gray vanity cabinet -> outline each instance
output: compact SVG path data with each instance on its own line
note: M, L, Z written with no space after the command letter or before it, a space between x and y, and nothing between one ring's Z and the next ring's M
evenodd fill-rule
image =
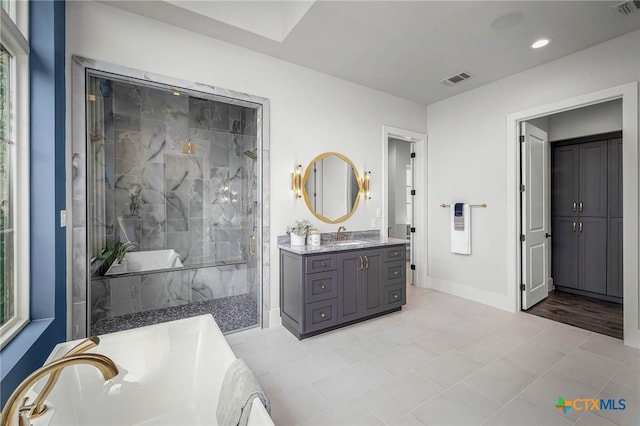
M404 244L362 249L345 250L323 253L299 254L280 249L280 300L282 324L298 338L301 339L330 329L401 309L406 302L406 255Z
M382 286L380 285L382 269L382 250L376 249L343 252L338 255L339 272L341 285L339 290L340 294L338 310L338 317L341 322L351 321L380 312L383 308L382 297Z

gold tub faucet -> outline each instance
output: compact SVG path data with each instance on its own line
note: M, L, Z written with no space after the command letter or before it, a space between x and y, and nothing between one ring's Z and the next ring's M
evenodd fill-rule
M114 361L103 355L83 352L98 345L100 339L94 336L82 342L73 348L62 357L47 364L34 371L16 388L7 401L0 415L0 426L7 426L15 424L14 416L18 413L18 422L20 426L29 424L28 419L37 418L46 412L47 408L44 402L56 383L62 370L68 366L85 364L95 366L102 374L105 381L114 377L119 373ZM42 390L31 404L27 404L28 398L23 398L29 389L48 374L49 378Z

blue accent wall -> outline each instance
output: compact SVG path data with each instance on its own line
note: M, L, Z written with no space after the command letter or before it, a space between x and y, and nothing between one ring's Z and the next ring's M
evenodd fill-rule
M21 381L34 370L41 366L55 345L66 340L66 228L61 228L59 222L60 210L65 209L65 96L65 1L46 1L29 1L30 86L30 261L31 322L0 352L1 361L0 392L2 406Z

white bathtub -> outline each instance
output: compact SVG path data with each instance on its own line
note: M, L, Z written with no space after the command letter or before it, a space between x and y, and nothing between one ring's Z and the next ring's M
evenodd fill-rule
M86 352L98 353L108 356L118 367L119 373L116 377L105 382L97 369L83 365L66 367L46 402L50 408L45 415L32 421L33 426L49 425L216 425L216 411L223 378L228 368L236 358L211 315L204 315L100 336L100 345ZM257 397L251 407L249 425L275 425ZM60 357L81 340L60 344L54 348L47 362Z
M177 252L171 248L164 250L159 250L132 252L127 252L123 260L120 264L113 263L105 274L106 276L134 272L154 271L166 269L184 267Z

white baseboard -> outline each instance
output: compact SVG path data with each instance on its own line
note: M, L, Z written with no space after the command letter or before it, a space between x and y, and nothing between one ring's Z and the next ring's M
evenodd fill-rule
M513 301L509 300L508 296L486 291L466 284L441 279L429 276L426 281L426 288L440 291L449 294L487 305L510 312L515 312L513 308Z

